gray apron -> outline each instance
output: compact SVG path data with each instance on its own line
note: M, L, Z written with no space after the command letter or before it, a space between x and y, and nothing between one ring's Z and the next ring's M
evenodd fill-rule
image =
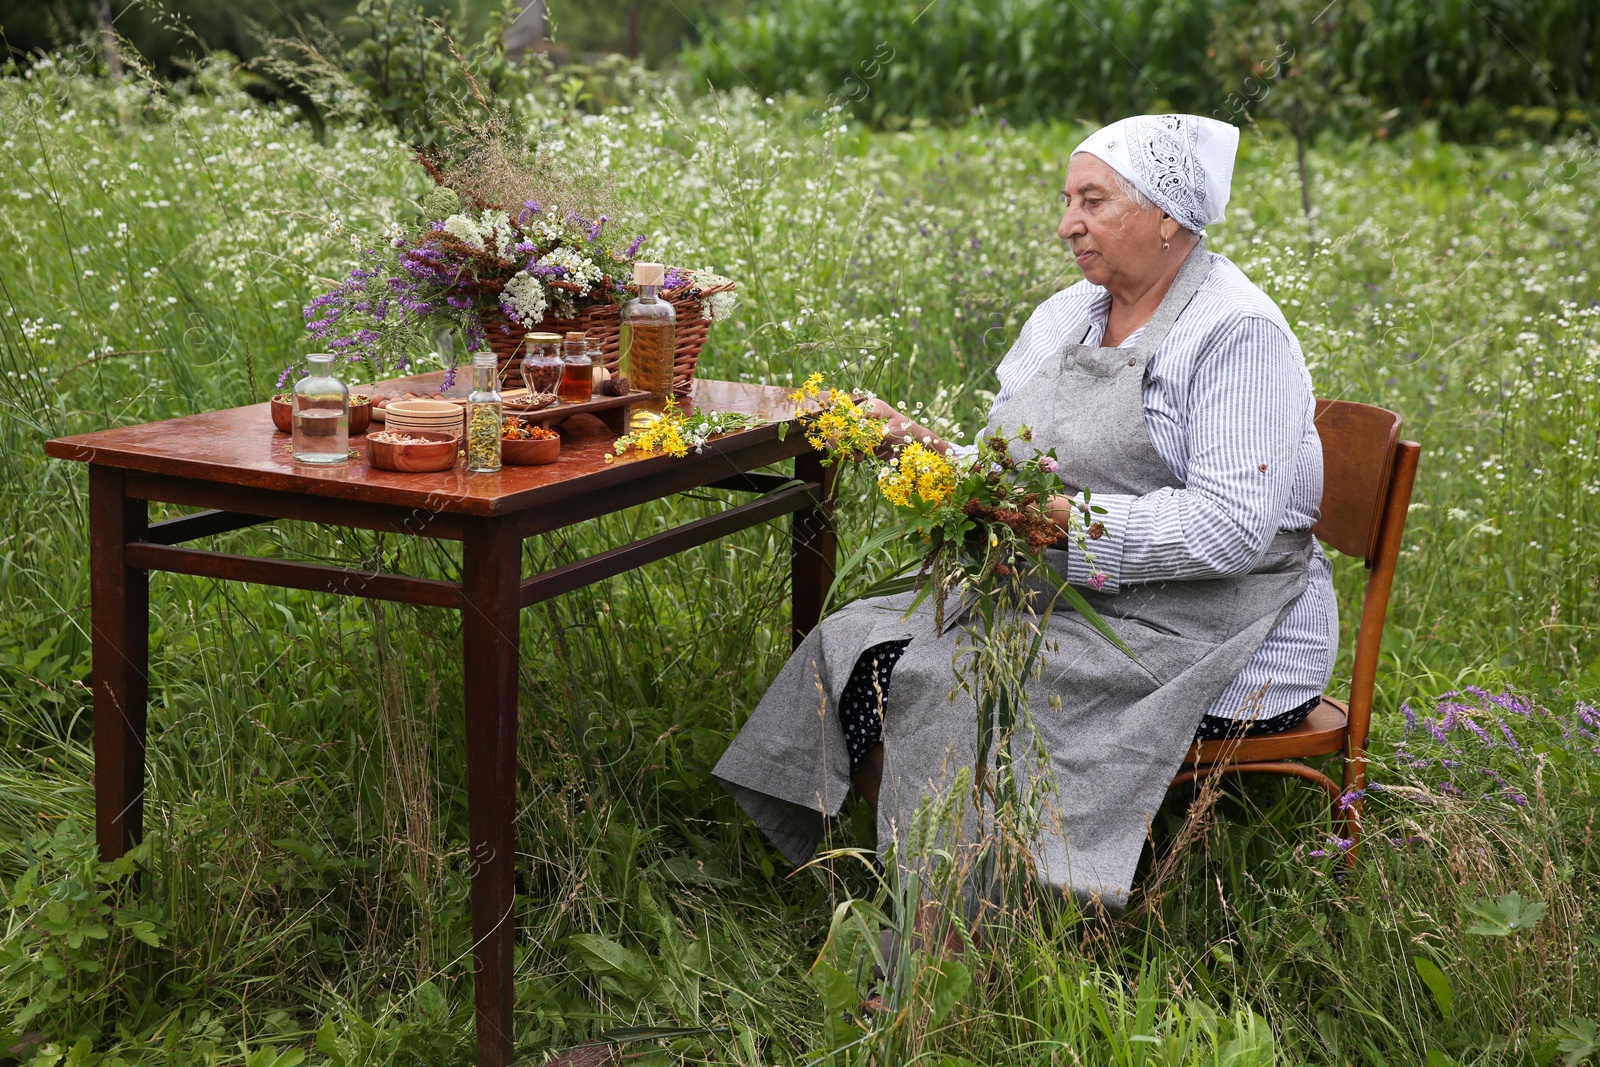
M1206 713L1306 588L1311 547L1309 532L1279 533L1254 571L1242 576L1124 586L1115 596L1079 589L1138 658L1129 659L1068 608L1049 615L1041 672L1028 689L1032 735L1011 750L1049 794L1032 857L1041 882L1117 913L1124 907L1148 826ZM837 709L842 690L861 651L888 640L912 639L894 670L883 725L884 771L878 818L879 850L907 840L919 807L948 793L958 773L976 762L976 705L956 684L953 665L975 624L957 611L942 633L936 630L930 602L905 619L910 594L855 602L824 620L795 651L713 772L786 857L798 864L811 857L822 837L825 817L837 814L851 783L849 758ZM1143 388L1146 366L1212 268L1203 242L1192 251L1134 348L1086 346L1087 318L1070 332L1058 359L1045 364L990 420L1012 434L1024 423L1034 430L1027 450L1055 448L1064 482L1096 492L1139 496L1181 484L1155 450L1144 417ZM1064 575L1066 554L1049 550L1048 560ZM1041 753L1049 768L1033 763L1031 753ZM900 863L917 862L900 850Z

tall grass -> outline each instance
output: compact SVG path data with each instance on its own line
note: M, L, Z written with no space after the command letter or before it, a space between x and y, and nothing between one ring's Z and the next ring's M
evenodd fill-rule
M785 528L754 530L550 603L525 615L518 832L517 1047L530 1058L608 1033L647 1063L1439 1063L1579 1062L1596 1012L1595 711L1579 698L1600 685L1595 425L1600 416L1592 236L1600 183L1588 143L1464 150L1417 133L1397 144L1330 147L1315 155L1316 232L1301 221L1291 145L1247 140L1230 217L1212 241L1279 301L1304 342L1320 394L1393 406L1426 450L1379 677L1378 772L1362 866L1344 879L1318 797L1276 782L1172 799L1153 831L1160 857L1126 921L1088 925L1046 909L1014 913L969 952L910 960L910 1001L868 1035L855 1012L872 979L863 962L906 903L847 853L793 873L714 787L708 770L786 655ZM302 345L299 307L423 190L399 146L381 133L333 129L324 144L286 113L250 104L219 66L176 90L82 78L66 57L0 83L0 197L8 240L0 272L0 439L2 443L0 873L5 886L0 1005L59 1052L81 1040L78 1062L426 1063L471 1061L471 1011L458 627L453 615L160 575L153 583L149 846L140 883L92 858L84 472L42 457L44 438L257 400ZM1073 279L1053 237L1060 167L1081 130L1050 126L872 134L787 99L768 104L738 95L583 116L529 106L533 122L609 161L655 221L648 248L670 261L713 266L741 281L741 309L711 332L703 375L782 383L817 367L906 402L950 434L972 429L997 361L1034 303ZM219 537L218 547L451 576L460 566L453 547L283 523ZM709 492L575 528L528 546L528 567L572 558L722 506ZM875 513L865 486L846 484L841 519L847 547L867 534ZM1348 650L1363 572L1337 560ZM1481 695L1432 700L1468 684L1520 687L1521 713ZM833 846L867 843L862 810L836 827Z

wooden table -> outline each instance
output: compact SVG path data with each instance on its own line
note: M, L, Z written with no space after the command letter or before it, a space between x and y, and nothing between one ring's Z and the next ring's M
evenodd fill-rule
M89 464L96 833L102 857L116 858L142 837L150 570L458 609L463 616L463 666L477 1035L480 1065L500 1067L512 1060L514 830L520 609L779 516L793 515L791 563L794 641L816 624L834 567L835 544L826 509L831 475L795 428L779 432L794 410L783 388L697 380L691 401L700 408L762 415L770 424L714 440L698 455L603 462L614 435L593 418L576 416L562 426L562 458L549 466L507 467L497 474L468 474L460 461L452 471L433 474L389 473L368 466L361 436L351 442L363 455L331 470L293 463L287 435L273 431L266 404L51 440L46 454ZM463 543L460 583L199 550L181 544L271 520L296 520L454 540ZM521 572L523 539L702 486L750 492L756 499L622 546L524 578ZM150 501L205 509L153 524L147 519ZM756 469L793 458L793 479Z

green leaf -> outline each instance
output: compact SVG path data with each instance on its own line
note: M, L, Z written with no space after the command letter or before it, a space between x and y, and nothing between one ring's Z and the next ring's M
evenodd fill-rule
M1600 1051L1600 1025L1588 1018L1578 1017L1559 1022L1549 1032L1555 1039L1565 1067L1576 1067Z
M969 969L961 961L947 960L938 964L932 990L930 1017L930 1027L936 1027L941 1024L956 1004L962 1000L971 988L972 981Z
M1084 597L1050 566L1039 566L1036 571L1055 585L1057 593L1100 634L1132 659L1137 661L1137 657L1119 636L1115 634L1101 616L1088 603Z
M787 421L781 421L777 423L777 437L780 442L785 441L788 433L790 423Z
M590 971L600 977L610 976L624 979L642 988L647 988L653 984L653 974L648 960L639 952L598 934L573 934L568 940Z
M1418 956L1413 958L1414 967L1424 983L1430 991L1445 1023L1451 1025L1454 994L1453 987L1449 979L1439 967L1424 957Z
M855 1036L855 1029L851 1019L861 996L850 976L840 969L824 962L819 962L813 968L807 978L820 995L823 1002L823 1018L825 1039L831 1048L839 1048Z
M1434 1049L1429 1049L1426 1053L1426 1067L1458 1067L1457 1061L1446 1054Z
M1481 920L1466 927L1466 933L1478 936L1506 937L1512 933L1528 929L1536 925L1546 912L1546 906L1541 902L1524 900L1517 891L1513 891L1494 901L1483 901L1467 906L1467 910Z

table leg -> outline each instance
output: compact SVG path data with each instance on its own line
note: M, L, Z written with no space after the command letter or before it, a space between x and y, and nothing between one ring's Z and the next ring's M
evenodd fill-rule
M144 786L148 648L148 572L125 565L126 544L143 537L148 525L148 504L126 497L122 469L90 464L90 525L94 775L97 841L103 860L118 858L141 839Z
M821 464L821 452L808 452L795 458L795 477L802 481L819 483L822 487L822 498L815 506L796 512L793 518L791 563L792 585L792 645L797 647L806 634L820 621L824 600L833 581L836 561L836 538L831 519L834 473L837 468Z
M476 1023L479 1067L504 1067L511 1062L513 1049L514 823L515 813L521 539L509 520L483 519L467 524L463 549L463 666L468 785L472 925L474 938Z

